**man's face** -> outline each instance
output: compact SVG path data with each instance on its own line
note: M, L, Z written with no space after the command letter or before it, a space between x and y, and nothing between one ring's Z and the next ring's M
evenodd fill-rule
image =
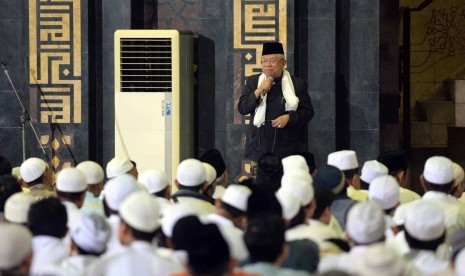
M271 76L274 78L280 77L286 64L286 60L285 59L284 60L282 55L272 54L268 55L263 55L261 59L262 70L265 75L267 76Z

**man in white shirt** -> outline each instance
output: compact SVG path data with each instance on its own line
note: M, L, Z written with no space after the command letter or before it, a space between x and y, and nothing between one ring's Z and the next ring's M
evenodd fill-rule
M100 197L101 193L103 189L104 173L103 168L97 163L93 161L85 161L78 164L76 168L83 172L86 177L88 187L83 205L81 208L81 212L86 213L94 213L99 215L104 216L103 203Z
M137 182L135 178L131 175L127 174L122 174L111 179L105 184L104 191L104 204L108 216L107 220L112 230L112 234L108 243L108 248L106 252L105 251L105 256L109 256L117 254L125 250L124 246L120 243L118 236L118 230L120 222L120 216L118 211L120 206L126 197L132 193L138 190Z
M32 242L33 260L30 275L42 275L45 273L42 269L50 265L55 265L67 258L69 250L65 245L62 239L67 233L67 214L65 206L57 199L50 196L31 205L28 216L28 224L33 236Z
M405 234L406 240L410 248L410 252L403 256L408 261L424 275L452 275L449 266L449 262L440 258L436 255L436 251L441 244L445 241L446 233L445 221L446 217L441 206L429 201L419 200L421 201L414 202L412 207L407 210L405 221Z
M163 171L156 169L150 169L145 171L138 176L138 181L144 185L148 192L155 196L158 203L160 207L160 215L163 216L165 209L169 207L171 203L169 199L171 195L171 187L169 184L165 174Z
M84 275L88 267L92 264L97 261L99 256L106 250L107 244L111 231L110 227L106 221L105 218L96 214L82 214L78 219L72 229L70 229L71 243L71 255L67 258L58 264L44 268L45 274L50 275L62 276L73 275Z
M203 192L207 189L208 185L206 178L206 171L204 165L199 160L191 158L183 161L179 164L175 181L174 180L176 186L179 190L171 196L172 201L190 205L195 211L195 212L201 215L206 215L215 212L215 208L203 194Z
M423 201L433 202L441 206L446 217L445 221L447 230L447 235L449 236L459 229L465 227L465 205L457 200L458 199L450 194L454 180L452 161L446 157L438 156L432 156L425 163L423 174L420 179L422 185L426 192L420 200ZM401 205L397 208L396 213L405 214L408 209L412 207L414 202Z
M368 246L380 243L384 243L385 235L385 225L384 214L380 206L373 202L360 202L350 208L347 217L346 238L351 248L350 253L327 257L321 260L318 270L322 272L335 269L351 273L355 273L355 269L354 265L360 256L360 255Z
M24 226L11 223L0 224L0 275L29 275L29 272L32 260L32 247L31 249L32 236L29 230Z

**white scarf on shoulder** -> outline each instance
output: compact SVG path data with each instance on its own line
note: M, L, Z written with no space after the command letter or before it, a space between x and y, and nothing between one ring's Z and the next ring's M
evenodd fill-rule
M294 111L298 108L299 98L295 94L293 83L290 75L288 71L284 68L283 73L282 82L281 82L283 94L286 102L285 105L285 110L290 112L290 110ZM263 96L259 105L256 109L254 118L253 123L256 127L260 127L265 121L266 109L267 94L266 92L264 96ZM266 74L262 73L259 78L257 87L259 87L262 82L266 79Z

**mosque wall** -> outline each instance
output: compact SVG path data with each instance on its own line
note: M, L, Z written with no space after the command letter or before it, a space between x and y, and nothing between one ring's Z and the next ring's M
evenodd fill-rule
M72 164L71 151L77 161L89 158L104 164L114 156L114 87L113 34L116 29L167 28L193 31L195 40L195 143L197 156L214 147L223 152L231 171L231 178L247 171L247 165L242 159L247 118L238 115L236 105L246 76L257 71L262 41L279 39L285 46L289 71L307 80L316 115L308 126L308 149L316 154L317 164L325 163L328 153L337 149L355 149L359 154L359 163L374 158L384 146L380 142L380 109L380 91L396 91L388 86L390 74L380 74L379 68L397 53L389 47L389 54L380 59L380 46L384 40L393 41L380 33L380 22L383 18L384 1L360 0L342 1L298 0L229 1L219 0L145 0L142 7L141 1L119 0L89 1L67 0L66 10L58 12L44 12L48 16L40 16L40 9L36 9L36 17L31 16L30 8L34 5L47 5L54 9L55 1L24 0L20 1L0 0L3 7L0 12L1 35L0 46L9 64L10 73L31 110L31 115L41 140L50 154L54 151L58 168ZM21 127L16 99L5 79L0 77L1 105L11 107L2 115L0 139L10 145L1 151L17 165L21 162ZM40 155L36 142L28 135L27 155ZM37 97L36 80L47 91L46 98ZM44 98L50 99L54 116L44 105ZM51 24L47 17L55 13L58 24ZM58 131L56 125L61 127L63 134ZM388 143L394 148L395 140ZM264 19L265 24L256 24Z

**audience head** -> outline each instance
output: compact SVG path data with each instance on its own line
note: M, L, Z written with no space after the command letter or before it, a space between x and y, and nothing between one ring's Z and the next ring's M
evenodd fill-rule
M107 163L106 170L106 174L108 179L124 174L128 174L135 168L134 165L128 157L126 157L116 156Z
M32 157L26 160L21 164L20 169L20 173L22 178L29 186L33 186L39 184L50 185L51 179L51 172L46 162L39 158Z
M327 188L336 195L341 193L345 193L345 176L337 167L330 165L324 165L318 168L317 172L313 180L315 185L319 185Z
M141 174L139 174L138 181L146 187L148 192L152 194L157 196L164 197L168 196L169 183L165 174L163 171L156 169L150 169L145 171Z
M117 213L121 204L127 196L133 192L138 190L138 185L136 179L132 175L126 174L122 174L111 179L105 184L104 191L104 199L105 203L112 212Z
M272 153L265 153L260 156L257 162L257 170L255 182L257 185L261 186L266 189L271 193L275 193L280 187L280 181L282 177L283 173L283 169L282 164L280 158L276 154Z
M383 175L387 175L388 173L388 169L386 166L379 162L375 160L371 160L365 162L363 167L362 168L360 179L361 181L361 189L368 190L368 188L371 182L376 178Z
M76 168L66 168L59 172L57 177L56 184L57 195L60 200L72 202L76 204L79 209L82 206L85 198L85 193L87 190L87 180L85 174L80 170Z
M75 245L77 249L79 255L93 255L98 256L105 252L107 247L107 243L110 237L111 233L111 229L105 218L99 215L95 214L83 214L79 216L77 221L70 230L70 234L72 241Z
M0 212L4 212L5 205L8 198L14 194L22 191L21 187L16 178L11 175L3 175L1 176L0 177Z
M5 205L5 215L4 217L7 222L19 224L27 225L28 221L28 214L30 207L35 201L33 197L26 193L18 192L9 197Z
M384 240L385 226L385 222L384 213L378 204L371 202L365 202L363 203L357 203L349 209L347 217L346 230L349 240L356 245L367 245L382 241Z
M67 212L65 207L58 199L53 197L49 197L41 200L31 205L28 215L28 225L34 237L41 235L54 237L57 238L62 238L66 235L67 231Z
M141 240L149 242L154 238L157 231L160 227L159 216L160 218L160 211L158 203L155 197L143 190L139 190L128 195L124 200L120 207L119 212L121 219L119 234L120 239L123 244L128 244L134 240ZM125 238L129 237L129 239Z
M452 185L454 181L454 177L452 161L446 157L440 156L434 156L427 159L425 163L423 173L421 177L422 184L427 191L435 191L447 193L451 192Z
M179 189L186 189L198 192L204 191L206 180L206 171L204 165L200 161L196 159L190 158L191 159L186 159L182 161L179 165L177 169L177 173L175 183L178 185Z
M286 157L281 160L283 168L283 173L285 174L295 169L300 169L305 171L309 173L309 168L306 161L304 157L300 155L291 155L287 157Z
M244 241L249 251L251 262L260 262L275 263L285 251L285 228L284 223L281 217L267 214L261 217L256 217L248 221L247 229L244 235Z
M11 224L0 224L0 275L28 275L32 259L32 237L30 231L25 227L21 225Z
M369 187L369 200L378 203L383 210L386 211L391 210L399 204L400 196L400 187L397 181L393 176L389 175L385 175L376 178L372 181Z
M230 254L228 246L219 229L215 224L204 224L195 216L188 216L181 219L174 225L172 241L177 250L185 250L188 254L188 270L193 275L222 275L228 270L228 266L230 259Z
M420 201L415 203L406 211L405 224L404 224L406 240L410 248L421 250L426 250L435 251L440 244L444 242L446 230L445 223L445 215L443 209L438 205L432 202Z
M202 162L203 162L207 163L211 165L215 168L217 179L219 179L223 176L226 171L226 165L220 152L216 149L212 149L207 151L198 159Z

